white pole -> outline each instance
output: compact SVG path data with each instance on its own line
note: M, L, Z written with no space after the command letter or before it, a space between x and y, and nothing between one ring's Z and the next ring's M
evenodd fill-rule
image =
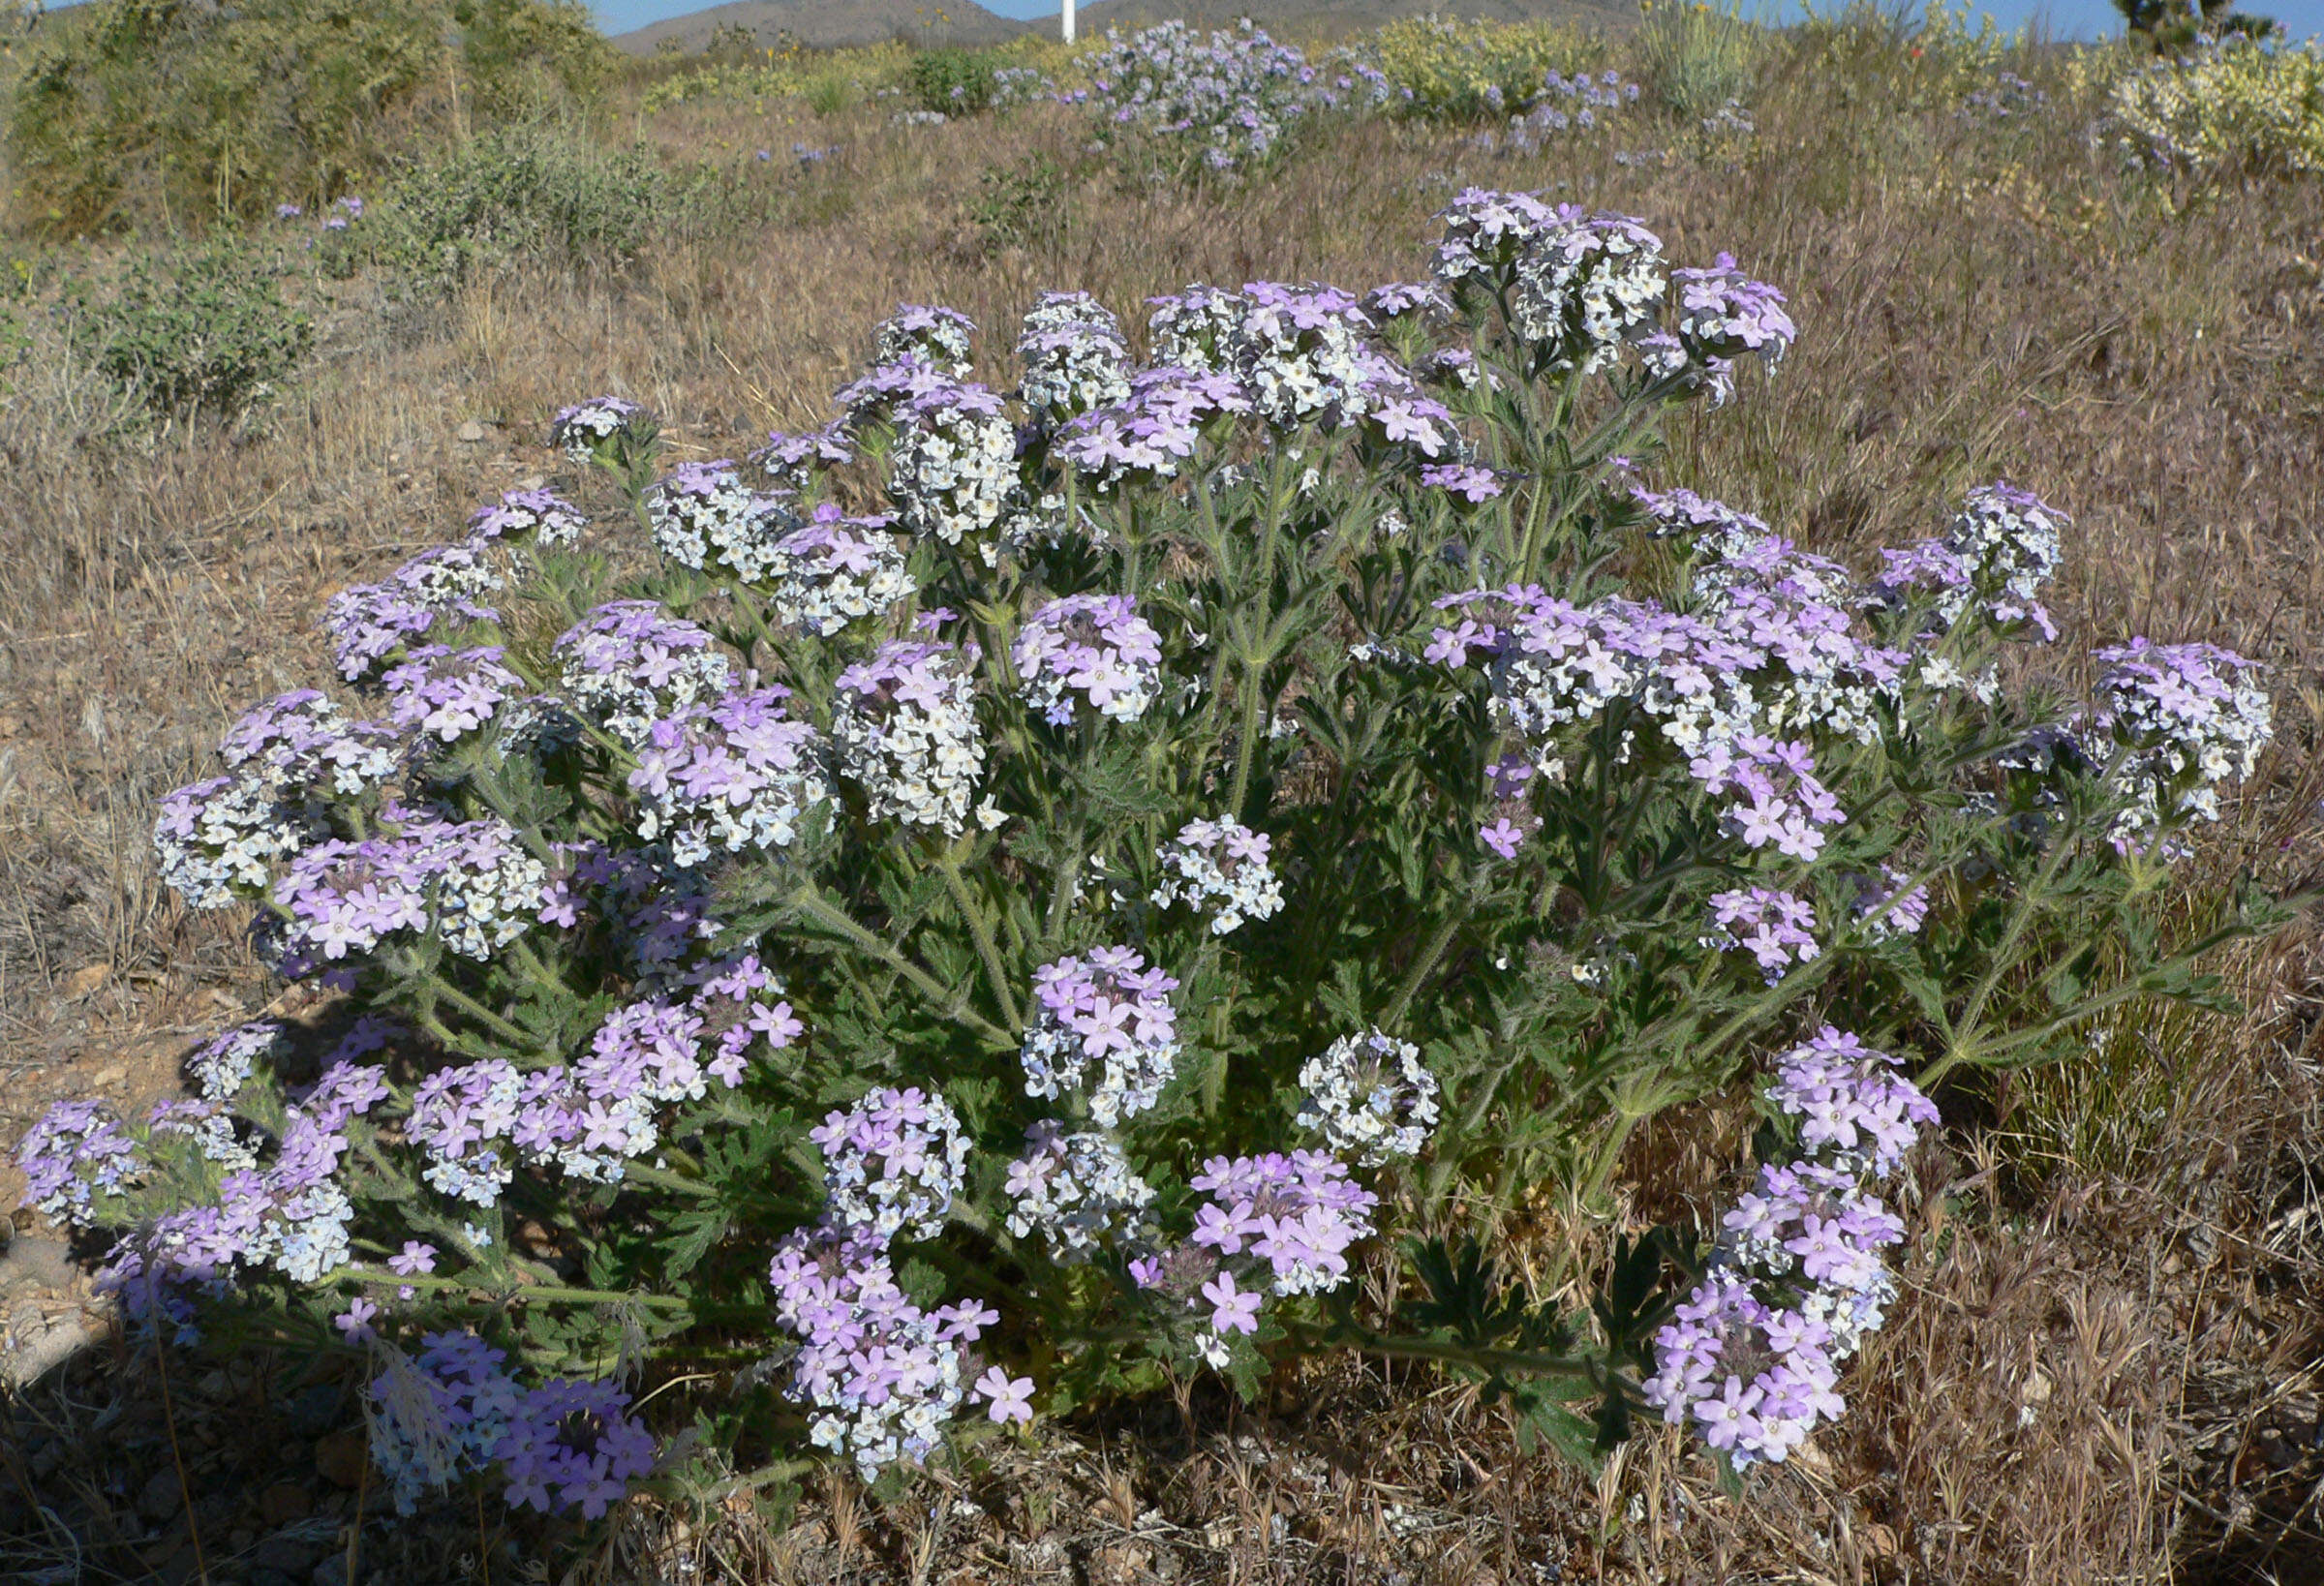
M1069 44L1074 43L1076 34L1075 15L1075 0L1062 0L1061 24L1062 42Z

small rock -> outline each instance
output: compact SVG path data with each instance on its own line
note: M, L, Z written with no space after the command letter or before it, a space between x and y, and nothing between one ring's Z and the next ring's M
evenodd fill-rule
M181 1507L182 1495L178 1474L173 1467L155 1471L138 1490L135 1504L138 1512L146 1520L157 1525L167 1521L176 1514Z
M98 1088L108 1088L122 1083L127 1078L126 1066L119 1064L107 1064L98 1069L91 1078L91 1083Z
M342 1397L341 1386L336 1383L321 1383L303 1389L290 1398L286 1407L286 1416L293 1431L303 1438L317 1438L332 1430L339 1422Z
M478 422L472 420L463 423L457 432L458 440L465 443L478 443L485 439L484 427Z
M365 1433L359 1428L347 1428L320 1439L316 1446L316 1466L319 1474L335 1485L347 1490L353 1490L362 1484L368 1454Z
M67 995L75 1001L89 997L104 985L111 975L111 965L106 962L95 962L74 971L66 981Z
M22 1279L43 1288L62 1290L71 1286L76 1271L69 1247L62 1241L26 1235L17 1236L0 1262L0 1284Z
M313 1510L313 1498L305 1486L295 1482L284 1481L267 1486L260 1495L259 1507L261 1517L269 1527L279 1527L307 1516Z
M294 1576L310 1571L329 1547L327 1539L293 1533L281 1533L261 1540L244 1554L245 1561L254 1567L274 1570Z
M350 1586L350 1575L345 1551L334 1551L318 1565L309 1578L312 1586Z

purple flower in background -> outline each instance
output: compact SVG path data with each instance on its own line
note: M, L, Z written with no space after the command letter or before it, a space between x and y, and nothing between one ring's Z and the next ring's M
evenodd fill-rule
M587 520L577 507L546 489L517 490L505 491L494 504L480 508L471 517L469 544L474 547L482 542L502 541L555 548L576 543Z
M549 430L549 445L561 450L571 463L584 466L639 429L645 414L641 405L607 394L558 411Z
M493 1450L508 1479L505 1500L512 1507L530 1506L543 1512L577 1507L585 1519L596 1519L627 1493L628 1481L653 1470L656 1442L640 1421L627 1415L630 1395L611 1384L553 1378L523 1395Z

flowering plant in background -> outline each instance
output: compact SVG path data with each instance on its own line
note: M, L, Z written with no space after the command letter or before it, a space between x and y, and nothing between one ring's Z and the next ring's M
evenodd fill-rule
M1275 152L1300 120L1343 105L1358 107L1383 103L1389 90L1375 68L1353 60L1313 64L1295 46L1277 43L1245 19L1233 31L1213 31L1206 39L1181 21L1171 20L1127 36L1109 28L1105 44L1080 62L1089 85L1072 96L1098 115L1103 128L1134 135L1192 168L1225 171L1259 164Z
M641 1479L715 1493L737 1462L839 1460L875 1480L1048 1413L1210 1369L1250 1392L1269 1357L1339 1347L1437 1361L1514 1402L1527 1435L1591 1459L1650 1408L1697 1427L1731 1464L1782 1457L1840 1407L1843 1363L1893 1293L1882 1260L1903 1230L1864 1185L1896 1173L1943 1076L2045 1061L2130 998L2212 996L2194 961L2265 909L2165 945L2153 902L2163 876L2268 741L2260 670L2201 644L2110 648L2082 706L2014 686L2008 652L2051 638L2041 602L2071 524L2018 485L1974 489L1941 534L1858 569L1803 551L1758 517L1650 476L1671 412L1752 398L1796 333L1780 293L1727 258L1685 268L1639 220L1472 189L1448 209L1428 278L1358 292L1311 282L1190 287L1147 304L1152 362L1133 361L1114 305L1054 293L997 337L933 306L900 310L824 428L774 437L752 461L664 466L650 415L610 396L564 410L550 434L574 476L488 505L459 539L335 598L324 615L342 687L285 693L227 731L218 775L168 795L155 826L165 874L192 908L244 907L271 965L334 996L308 1026L244 1025L194 1054L191 1094L139 1118L66 1102L20 1144L34 1207L109 1243L103 1278L132 1318L186 1339L223 1308L266 1307L321 1349L363 1351L376 1458L401 1504L491 1472L510 1504L596 1514ZM1766 1168L1705 1259L1684 1230L1618 1239L1596 1304L1568 1314L1494 1276L1492 1210L1547 1188L1608 1216L1627 1140L1649 1117L1728 1089L1768 1058L1795 1160ZM1405 1267L1400 1302L1359 1302L1363 1267ZM691 1408L700 1436L656 1465L655 1437Z

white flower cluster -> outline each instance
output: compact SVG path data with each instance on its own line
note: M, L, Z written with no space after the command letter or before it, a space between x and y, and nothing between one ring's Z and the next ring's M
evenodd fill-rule
M486 961L535 924L547 893L548 869L523 846L513 829L496 820L475 822L466 839L452 844L435 883L436 928L446 947L455 953L479 961Z
M1024 318L1017 351L1024 368L1017 395L1025 407L1057 419L1125 401L1130 395L1128 352L1118 319L1086 292L1045 292Z
M601 722L607 730L632 744L643 744L654 722L697 700L723 692L730 682L731 666L702 628L668 617L656 602L637 600L609 602L558 639L552 653L559 661L563 697L571 708Z
M328 834L311 807L287 803L273 790L258 782L222 778L196 783L166 796L153 835L161 878L194 909L223 908L263 892L275 865Z
M882 646L871 660L847 668L838 676L830 733L838 770L864 792L872 817L935 828L954 838L963 830L976 781L983 772L985 747L974 717L972 681L957 651L949 644L898 641Z
M1633 338L1653 329L1669 283L1658 237L1633 221L1611 215L1570 218L1536 237L1518 260L1511 305L1512 328L1551 354L1552 367L1593 374L1617 357Z
M889 456L889 490L902 525L919 538L933 538L951 548L972 539L989 565L998 557L994 531L1024 507L1018 472L1016 430L991 393L971 385L926 392L909 404Z
M1027 1154L1010 1165L1003 1189L1012 1201L1005 1227L1018 1238L1040 1236L1060 1262L1084 1261L1105 1241L1128 1230L1137 1215L1155 1199L1155 1191L1133 1172L1119 1144L1107 1132L1089 1131L1069 1134L1055 1120L1044 1120L1027 1131Z
M647 502L649 528L657 546L672 560L688 568L707 571L725 570L747 585L766 582L775 564L777 542L799 526L799 519L778 500L758 495L745 485L730 460L683 466L655 487Z
M200 1096L208 1102L223 1103L231 1101L252 1077L259 1057L273 1059L287 1051L282 1024L266 1019L233 1027L200 1047L187 1061L187 1071Z
M905 304L874 329L874 364L921 363L941 374L963 377L970 372L972 360L971 336L976 326L964 315L948 308Z
M1166 875L1151 895L1151 902L1162 908L1181 901L1200 911L1211 911L1209 930L1214 936L1231 933L1247 920L1267 920L1283 906L1283 891L1269 862L1270 837L1230 820L1196 820L1181 827L1175 839L1156 852Z
M1392 1158L1418 1156L1439 1118L1439 1083L1422 1061L1419 1047L1374 1028L1363 1034L1340 1037L1324 1052L1305 1061L1297 1079L1307 1098L1297 1119L1299 1126L1321 1134L1331 1152L1354 1155L1360 1168L1380 1168Z
M813 520L775 543L767 573L773 612L783 625L814 637L829 638L851 623L879 613L916 594L918 586L906 570L903 553L885 531L892 520L886 517L845 518L838 506L826 503L815 507Z

